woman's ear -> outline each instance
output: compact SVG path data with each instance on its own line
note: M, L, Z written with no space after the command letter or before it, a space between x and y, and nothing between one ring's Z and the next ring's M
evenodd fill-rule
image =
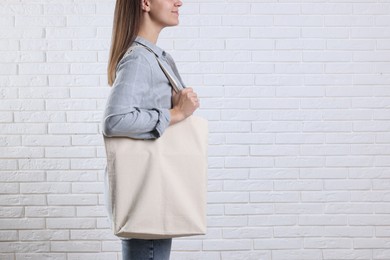
M142 10L146 12L149 12L150 10L150 0L141 0L142 4Z

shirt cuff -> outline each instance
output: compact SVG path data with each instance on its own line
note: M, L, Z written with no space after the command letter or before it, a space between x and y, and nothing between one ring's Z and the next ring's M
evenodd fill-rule
M168 109L153 109L158 112L158 121L155 128L152 132L152 134L155 138L159 138L164 132L167 127L169 126L170 120L170 110Z

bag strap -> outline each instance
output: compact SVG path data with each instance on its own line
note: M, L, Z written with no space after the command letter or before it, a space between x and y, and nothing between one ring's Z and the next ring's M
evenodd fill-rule
M141 46L137 45L133 46L131 46L125 54L124 56L125 56L131 52L135 47L140 46L138 47L143 47L153 54L155 56L158 63L160 67L168 79L171 85L171 86L176 93L178 93L184 87L179 87L179 86L176 81L165 67L162 63L161 61L155 53L148 47L141 44Z

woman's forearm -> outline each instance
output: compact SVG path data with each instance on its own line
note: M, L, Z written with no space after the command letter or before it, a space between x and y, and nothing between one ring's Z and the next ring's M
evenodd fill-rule
M172 125L177 123L185 119L185 117L183 113L178 109L177 108L173 108L171 109L170 110L170 121L169 125Z

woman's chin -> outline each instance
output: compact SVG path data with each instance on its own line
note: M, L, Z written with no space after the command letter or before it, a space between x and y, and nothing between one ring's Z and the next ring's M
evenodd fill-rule
M167 27L176 26L180 23L179 22L178 20L174 22L168 24Z

